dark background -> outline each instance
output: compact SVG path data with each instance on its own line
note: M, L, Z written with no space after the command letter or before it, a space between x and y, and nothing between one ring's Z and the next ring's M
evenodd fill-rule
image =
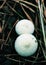
M12 29L11 33L6 44L5 44L5 41L0 41L0 65L41 65L41 64L44 64L45 65L46 64L46 61L45 58L44 58L42 50L39 44L39 46L36 53L32 56L31 57L27 57L28 58L22 57L17 54L17 52L15 51L15 49L14 49L14 42L16 38L18 37L17 33L15 32L15 27L13 27L14 24L18 18L18 20L21 20L21 19L27 19L27 17L26 17L25 13L23 11L19 3L15 3L13 0L7 0L7 3L9 3L9 4L13 8L14 5L15 4L15 7L14 8L17 11L17 13L14 12L5 2L5 5L3 6L3 8L0 9L0 25L2 27L3 24L3 21L5 21L4 28L6 24L6 28L3 29L2 33L0 33L0 39L2 39L3 38L5 40L7 39L8 34L9 34L10 30ZM35 26L35 19L36 19L36 14L38 18L38 25L37 25L37 28L39 28L41 27L39 22L39 14L38 13L40 13L37 11L37 8L34 7L33 6L30 6L36 12L34 13L30 11L28 9L24 7L24 9L26 10L27 13L30 15L31 18L31 17ZM34 33L33 35L35 35L37 39L40 39L41 38L41 40L43 41L43 38L42 37L43 37L41 31L38 30L38 32L40 35L38 35L36 31ZM37 5L37 3L35 2L35 0L28 0L29 2L32 2L34 4ZM0 5L2 5L3 2L3 0L0 0ZM45 6L46 6L46 0L44 0ZM31 62L27 61L26 60L30 60ZM20 15L18 15L18 12ZM22 61L22 62L19 62L19 61ZM22 17L19 16L21 15ZM45 46L43 45L43 47ZM41 49L39 50L39 48ZM17 59L18 61L16 61ZM12 27L13 27L13 30ZM2 13L4 13L2 14ZM38 55L38 57L37 56ZM25 60L25 59L27 59ZM35 61L37 61L35 62ZM28 5L29 6L29 5ZM39 42L38 42L39 43Z

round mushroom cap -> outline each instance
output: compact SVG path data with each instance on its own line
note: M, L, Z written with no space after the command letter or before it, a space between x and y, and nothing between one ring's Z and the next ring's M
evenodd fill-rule
M32 21L26 19L22 19L24 20L20 20L17 24L16 23L15 30L18 35L25 34L32 34L34 31L34 25Z
M15 41L15 49L16 51L19 55L27 57L28 56L33 55L36 51L38 47L38 43L35 37L31 34L23 34L19 36L18 36L16 40Z

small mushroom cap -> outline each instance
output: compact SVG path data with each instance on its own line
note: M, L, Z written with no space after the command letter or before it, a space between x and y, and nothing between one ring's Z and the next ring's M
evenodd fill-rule
M15 49L16 51L19 55L27 57L28 56L33 55L36 51L38 47L38 43L36 39L33 35L29 34L23 34L18 37L17 38L15 41Z
M31 35L34 31L34 25L32 21L26 19L22 19L24 20L20 20L17 24L16 23L15 30L18 35L24 34L27 33L25 34L29 33L30 34L31 32Z

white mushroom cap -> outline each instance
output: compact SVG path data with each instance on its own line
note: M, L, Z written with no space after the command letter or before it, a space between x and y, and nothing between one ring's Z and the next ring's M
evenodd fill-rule
M17 38L15 41L15 49L18 54L22 56L26 56L26 57L34 54L36 51L38 47L38 44L36 39L33 35L29 34L23 34L18 37Z
M22 19L24 20L21 20L16 24L15 29L16 33L20 35L23 34L27 33L30 34L31 32L31 35L34 31L34 25L32 21L26 19Z

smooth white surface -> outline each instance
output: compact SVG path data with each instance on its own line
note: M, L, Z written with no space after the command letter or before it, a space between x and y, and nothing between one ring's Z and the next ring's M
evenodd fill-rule
M33 35L29 34L23 34L18 37L17 38L15 41L15 49L18 54L22 56L28 56L33 55L36 51L38 47L38 44L36 39Z
M26 19L22 19L24 20L21 20L16 24L15 29L16 33L20 35L20 34L31 33L31 35L34 31L34 25L32 21Z

